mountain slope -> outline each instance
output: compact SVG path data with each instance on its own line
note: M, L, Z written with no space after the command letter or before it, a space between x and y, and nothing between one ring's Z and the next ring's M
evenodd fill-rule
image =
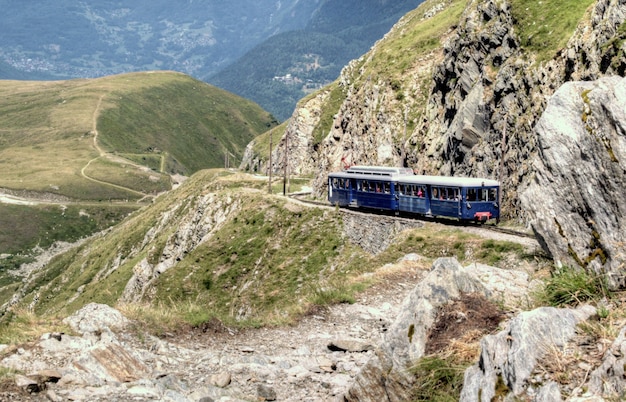
M0 241L0 253L22 251L38 244L44 248L56 240L72 240L118 221L106 218L106 213L94 213L98 206L111 212L111 219L127 212L130 204L137 208L158 194L172 188L171 174L189 175L200 169L230 165L240 158L248 142L273 124L271 116L253 103L179 73L161 72L157 73L135 73L96 79L46 82L14 81L0 81L0 189L2 193L22 197L39 205L0 205L0 211L4 213ZM57 219L66 212L63 205L79 205L85 208L82 219L79 206L70 208L72 219ZM24 225L20 219L24 214L32 216L31 225ZM46 206L50 201L62 207ZM100 221L96 226L92 220L99 216ZM19 227L24 230L14 231L10 228Z

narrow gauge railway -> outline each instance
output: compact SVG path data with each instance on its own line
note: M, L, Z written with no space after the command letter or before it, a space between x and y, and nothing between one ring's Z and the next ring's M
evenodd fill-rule
M533 234L485 223L492 221L497 224L501 215L499 207L500 185L496 180L473 178L461 178L414 175L411 169L403 168L364 166L354 166L343 172L329 173L328 178L328 202L308 200L302 197L307 194L295 194L290 196L304 203L323 207L340 206L345 212L383 214L400 220L413 219L461 227L478 227L495 232L513 236L535 239Z
M343 172L333 172L328 175L328 200L332 205L390 212L401 215L416 215L426 217L438 217L453 218L463 222L486 222L494 219L498 224L500 217L500 210L498 202L500 195L500 185L498 181L481 178L462 178L439 176L414 175L412 169L406 168L371 166L354 166Z
M465 227L470 227L487 230L507 235L527 238L536 240L536 237L532 234L498 226L491 224L478 223L473 221L460 221L455 219L431 217L417 215L407 216L401 216L397 215L393 212L388 211L366 210L348 206L341 210L346 213L359 214L367 215L368 214L374 214L383 215L390 218L401 221L408 220L419 220L419 221L436 223L448 226ZM327 202L302 198L310 194L310 192L289 195L289 197L303 204L307 204L312 206L326 208L334 208L334 206Z

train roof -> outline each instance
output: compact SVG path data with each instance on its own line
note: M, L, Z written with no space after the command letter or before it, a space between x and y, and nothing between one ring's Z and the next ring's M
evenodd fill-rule
M413 175L413 171L411 168L397 167L375 166L360 166L352 166L348 168L347 173L362 174L366 174L387 176L408 175Z
M475 178L471 177L467 178L460 177L440 176L412 175L414 176L403 176L397 179L398 183L435 185L448 186L469 187L495 187L500 185L498 181L484 178Z
M378 174L375 172L367 172L363 171L359 172L344 171L329 173L329 177L336 178L356 178L370 180L388 180L400 183L442 186L467 187L496 187L500 185L499 181L483 178L471 178L443 176L434 176L407 174L395 174L391 173L385 174Z

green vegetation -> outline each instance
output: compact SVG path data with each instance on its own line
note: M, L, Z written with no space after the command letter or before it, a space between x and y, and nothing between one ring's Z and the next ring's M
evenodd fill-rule
M7 314L0 323L0 344L6 344L11 345L20 344L38 338L44 333L55 332L72 333L71 329L55 317L47 317L44 319L26 310L20 310L7 313ZM11 371L4 370L4 374L11 374ZM4 369L0 367L0 380L2 377L2 370Z
M103 183L108 183L123 189L136 189L137 193L133 193L129 192L129 198L138 198L145 194L150 194L154 195L171 189L171 181L170 176L158 173L146 168L142 169L136 169L133 165L116 162L106 159L99 159L90 163L89 167L84 170L85 174L91 178L99 181Z
M543 288L536 293L535 297L540 305L559 306L575 306L586 302L597 301L603 298L610 296L610 292L604 278L581 268L573 268L568 266L564 266L553 271L551 276L545 280Z
M423 401L448 402L458 401L463 384L464 372L472 363L456 363L452 357L443 358L436 356L429 356L421 358L417 361L416 365L411 368L411 371L417 381L412 390L414 392L413 399L414 402Z
M529 257L525 251L523 246L517 243L503 241L485 240L481 245L477 255L479 259L489 265L497 266L504 255L511 254L515 255L519 259L523 259Z
M423 228L410 231L404 239L400 240L389 247L383 255L373 258L376 264L381 265L402 257L409 250L423 256L435 259L441 257L454 257L462 263L477 262L495 266L501 266L502 262L512 258L519 260L534 258L526 252L522 246L516 243L482 238L459 229L440 229L434 230L428 225Z
M467 4L467 0L453 0L445 9L429 19L423 19L424 5L409 13L403 17L403 29L397 29L391 32L378 46L376 57L369 58L362 68L355 71L358 75L351 78L362 84L364 80L382 80L391 84L398 91L410 77L406 73L418 59L441 46L441 38L453 27L458 25L460 17ZM424 88L421 96L425 97L429 88ZM414 94L416 101L420 101L420 94Z
M230 153L239 161L247 144L257 135L267 130L276 121L256 104L183 75L171 74L157 84L148 85L154 80L150 75L133 77L132 84L139 85L143 80L147 81L130 93L126 88L111 91L110 98L119 100L102 112L98 121L100 134L99 141L107 151L144 156L151 153L165 158L164 172L190 174L204 168L224 167L224 154Z
M270 153L270 145L273 151L284 134L288 123L284 122L278 126L271 129L256 137L253 141L253 146L254 154L259 156L262 161L268 161ZM252 172L265 174L267 172L258 172L258 166L249 166L245 169Z
M511 0L511 6L515 25L519 31L518 35L524 48L537 56L537 60L541 62L550 59L559 51L564 48L578 25L587 12L594 0L549 0L545 1L535 0Z
M28 250L38 246L45 249L57 241L66 241L71 242L119 223L131 213L137 209L137 205L127 204L99 205L101 204L81 205L70 204L66 205L39 205L29 206L5 204L0 203L0 253L16 254L23 250ZM18 256L0 261L0 273L6 264L11 265Z
M329 133L333 123L334 117L339 110L341 104L345 101L346 95L343 88L336 82L324 89L326 90L330 90L330 94L320 117L319 123L318 123L313 132L313 144L319 144Z
M294 213L272 200L260 199L244 199L240 213L221 228L212 239L202 244L175 267L161 275L156 284L155 300L170 300L175 303L193 300L205 306L206 310L215 313L223 321L231 323L248 321L255 322L279 321L292 318L304 308L312 295L319 296L318 283L320 275L339 255L339 251L346 246L338 234L336 219L319 209L304 209Z
M434 230L429 226L409 231L385 251L373 256L352 244L342 234L342 215L331 209L306 208L267 193L267 182L256 177L223 170L205 170L194 175L178 189L159 197L151 207L138 211L116 226L105 236L96 238L55 258L47 264L46 270L23 289L27 296L22 303L29 304L36 291L40 300L33 309L39 315L71 313L89 302L98 302L116 306L138 263L161 264L175 232L179 230L182 218L195 211L202 198L210 196L210 203L217 211L229 211L211 231L211 235L195 248L190 249L152 282L148 297L140 301L147 315L156 307L165 313L178 314L186 325L199 325L212 319L232 325L263 325L290 322L316 306L342 302L354 302L355 294L371 284L372 278L362 275L388 263L394 263L407 253L416 252L426 257L457 256L461 261L488 260L521 253L520 249L507 243L481 239L456 229ZM70 207L64 212L68 219L87 219L86 212ZM308 184L308 179L293 179L294 189ZM15 278L9 278L5 286L16 286ZM7 267L14 262L5 259ZM490 250L484 256L480 250Z
M13 380L14 376L19 373L19 372L13 369L5 367L0 366L0 389L6 389Z

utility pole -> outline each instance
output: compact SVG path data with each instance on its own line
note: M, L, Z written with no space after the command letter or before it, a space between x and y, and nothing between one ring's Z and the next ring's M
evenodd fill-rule
M407 123L407 119L408 107L409 106L405 105L404 112L404 131L401 145L400 166L401 167L405 167L406 157L406 145Z
M268 173L269 177L269 183L268 185L269 189L269 194L272 194L272 133L273 129L270 129L270 134L269 157Z
M502 203L502 195L504 175L504 161L506 149L506 135L508 124L508 114L504 121L504 125L501 142L501 152L500 169L499 176L500 186L500 190L498 193L498 204L501 213Z
M288 165L288 152L289 148L288 141L288 133L286 133L285 138L285 149L284 154L285 152L284 161L284 168L283 189L283 195L286 195L287 191L287 185Z

